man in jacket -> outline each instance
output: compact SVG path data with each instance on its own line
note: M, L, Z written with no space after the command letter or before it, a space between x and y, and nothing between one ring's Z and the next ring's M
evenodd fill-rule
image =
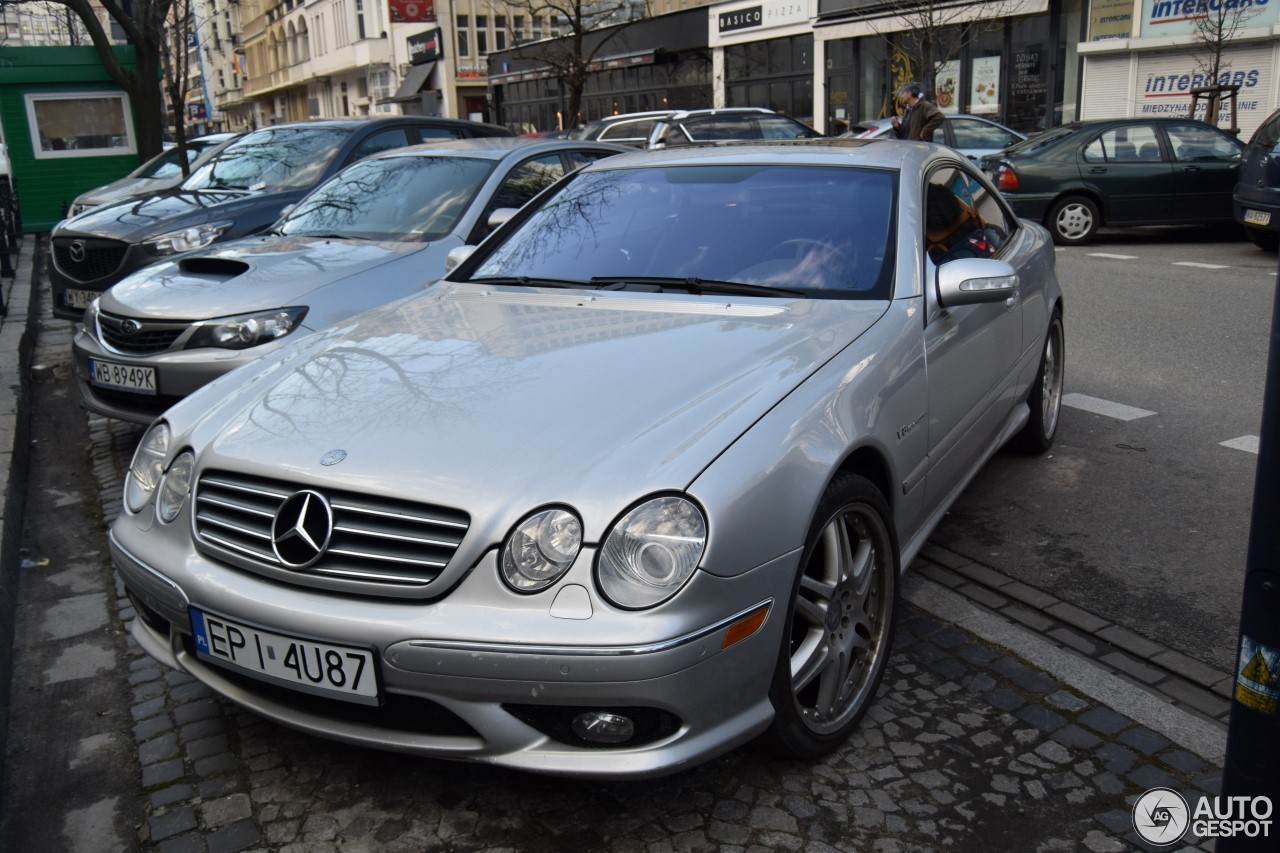
M933 142L934 132L944 123L944 116L937 107L923 98L923 90L920 84L912 82L904 85L897 90L896 95L899 104L906 108L901 120L896 115L892 119L892 125L898 139Z

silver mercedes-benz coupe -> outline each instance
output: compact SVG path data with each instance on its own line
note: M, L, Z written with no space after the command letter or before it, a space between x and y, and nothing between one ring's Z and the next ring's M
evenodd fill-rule
M138 611L131 633L150 654L264 716L302 730L356 744L564 775L643 778L678 771L763 735L786 756L817 757L839 746L872 702L890 651L899 576L975 472L1005 443L1043 452L1056 434L1064 373L1063 306L1048 233L1016 218L966 157L932 144L841 140L626 153L590 165L548 188L477 247L453 251L454 269L438 287L300 339L197 391L156 420L137 448L109 548Z

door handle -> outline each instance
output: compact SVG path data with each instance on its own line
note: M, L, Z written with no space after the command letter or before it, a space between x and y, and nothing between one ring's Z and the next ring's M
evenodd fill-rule
M1182 167L1182 171L1187 172L1196 172L1200 171L1200 167L1192 165L1190 166L1186 166Z
M1096 166L1088 168L1088 172L1094 174L1105 173L1108 168Z

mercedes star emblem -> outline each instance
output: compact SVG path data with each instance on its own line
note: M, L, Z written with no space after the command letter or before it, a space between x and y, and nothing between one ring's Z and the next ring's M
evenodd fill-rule
M346 451L341 449L335 449L328 452L321 457L320 461L322 465L327 466L335 465L343 461L347 456Z
M69 247L69 253L72 260L77 263L84 262L86 255L86 248L83 240L74 240Z
M332 509L324 496L314 491L303 490L288 497L276 512L271 529L271 539L273 551L282 564L291 569L304 569L314 564L328 547L333 529Z

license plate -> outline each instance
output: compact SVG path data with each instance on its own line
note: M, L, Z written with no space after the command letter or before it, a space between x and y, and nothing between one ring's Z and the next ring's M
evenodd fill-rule
M1246 223L1265 226L1270 224L1271 217L1270 212L1259 211L1250 209L1245 209L1244 216L1244 220Z
M142 394L153 395L157 394L155 369L150 367L141 367L89 359L91 383L98 386L125 390Z
M300 691L371 705L379 704L379 692L373 656L369 650L313 641L275 633L204 612L194 607L190 610L198 657L272 683L281 684Z
M65 307L82 310L87 308L93 300L101 296L100 292L87 290L75 289L67 289L63 291L63 299Z

